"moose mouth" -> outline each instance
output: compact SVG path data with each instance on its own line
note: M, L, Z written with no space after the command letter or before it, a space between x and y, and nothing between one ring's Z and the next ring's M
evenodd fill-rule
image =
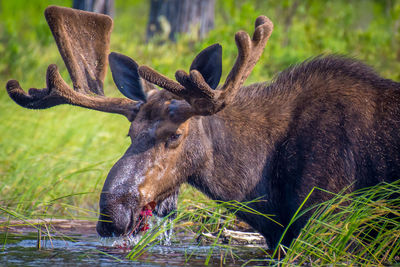
M142 232L145 232L150 229L149 223L153 214L153 212L156 206L156 202L151 202L147 204L141 209L136 225L132 228L132 229L128 235L129 236L135 236Z
M151 202L143 206L144 207L140 211L138 216L136 220L131 220L136 222L129 227L130 229L127 233L117 236L113 234L110 236L104 236L100 238L102 245L106 247L112 247L122 249L127 249L137 244L142 236L141 234L147 232L150 228L150 221L156 206L156 202Z

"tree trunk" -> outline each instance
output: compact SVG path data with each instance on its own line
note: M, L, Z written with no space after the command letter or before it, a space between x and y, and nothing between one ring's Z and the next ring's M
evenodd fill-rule
M73 0L73 8L88 11L105 14L111 16L115 15L114 14L114 0Z
M189 33L194 34L199 38L203 38L214 26L214 12L215 0L151 0L149 20L147 28L147 40L148 40L157 35L165 39L169 39L175 41L178 33Z

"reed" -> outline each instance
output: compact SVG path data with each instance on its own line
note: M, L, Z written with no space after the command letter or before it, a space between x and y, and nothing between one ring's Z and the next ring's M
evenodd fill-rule
M400 180L390 184L385 183L348 194L334 194L332 199L315 207L315 211L297 239L293 241L281 263L285 265L346 265L350 264L378 266L395 264L400 262Z

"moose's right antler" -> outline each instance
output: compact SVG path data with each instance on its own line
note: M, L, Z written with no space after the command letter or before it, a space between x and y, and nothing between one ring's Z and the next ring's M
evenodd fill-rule
M47 88L41 89L31 88L27 94L20 86L16 80L9 80L6 87L10 97L18 104L26 108L37 109L43 109L62 104L69 104L111 113L116 113L124 115L131 121L134 118L137 111L139 102L123 98L110 98L104 97L103 88L103 84L107 68L107 57L109 50L109 41L113 23L111 18L105 15L66 8L54 6L49 6L45 12L45 16L55 39L61 55L69 72L73 84L74 90L66 84L59 73L56 65L49 65L46 76L47 84Z
M243 31L236 33L235 38L236 44L238 48L238 57L223 86L218 90L213 90L208 84L200 72L192 68L189 74L182 70L178 70L175 75L178 83L160 74L148 67L144 66L139 67L139 73L141 77L171 92L180 97L184 98L193 108L192 114L199 115L212 115L224 108L230 99L234 98L236 92L243 84L259 59L272 32L273 28L273 24L266 16L260 16L256 19L255 26L255 31L251 40L247 33Z

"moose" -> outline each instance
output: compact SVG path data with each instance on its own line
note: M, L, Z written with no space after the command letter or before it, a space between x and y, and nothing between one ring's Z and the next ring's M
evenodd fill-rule
M15 79L8 81L6 88L10 97L20 106L31 109L44 109L63 104L70 104L100 111L124 115L129 120L131 144L123 156L114 165L107 176L99 201L100 213L96 231L103 237L115 237L136 234L140 230L141 212L145 209L151 209L159 216L165 216L176 208L180 184L189 183L214 200L248 202L251 208L263 214L273 214L275 222L259 215L240 211L236 215L264 235L270 247L276 246L286 226L309 192L316 186L332 192L350 191L400 179L400 84L380 77L373 69L356 60L338 56L318 56L281 72L272 81L243 86L258 61L273 30L273 24L266 16L256 18L253 37L241 30L234 37L239 52L235 62L222 86L218 86L222 72L222 48L218 43L207 47L194 58L188 73L182 70L176 71L176 82L146 66L139 66L133 59L115 52L109 54L109 43L113 22L109 16L50 5L45 12L45 16L70 75L73 85L73 89L61 78L56 65L49 65L46 77L47 87L43 89L32 88L26 93ZM103 86L108 61L116 86L126 98L104 97ZM305 215L296 220L286 233L282 243L288 245L297 236L309 217ZM317 189L307 200L305 208L327 200L331 195Z

